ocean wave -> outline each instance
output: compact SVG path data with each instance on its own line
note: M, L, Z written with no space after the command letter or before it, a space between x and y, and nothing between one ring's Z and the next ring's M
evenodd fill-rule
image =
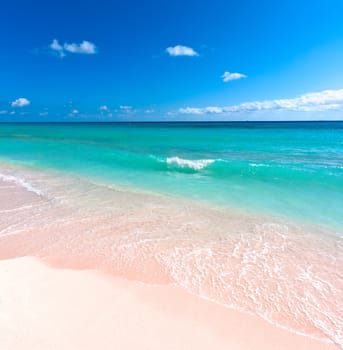
M24 188L28 191L32 192L38 195L39 196L43 196L43 192L33 186L28 182L21 178L16 177L11 175L1 174L0 172L0 180L1 180L5 182L14 183L19 186Z
M206 159L194 160L184 159L176 156L174 157L167 157L166 162L169 166L183 168L199 171L197 170L201 170L205 168L209 165L214 163L216 161L212 159Z

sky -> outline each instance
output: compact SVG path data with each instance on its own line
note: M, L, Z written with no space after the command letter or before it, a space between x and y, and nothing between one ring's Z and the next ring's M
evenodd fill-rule
M343 120L343 0L290 0L286 1L264 0L203 0L199 1L131 0L2 0L0 14L0 121L175 121L186 120L206 121L229 120Z

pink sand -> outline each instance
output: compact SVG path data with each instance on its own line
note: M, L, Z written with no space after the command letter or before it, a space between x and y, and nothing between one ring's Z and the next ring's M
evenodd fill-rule
M11 169L7 172L16 176L0 183L0 349L10 350L31 349L230 349L339 349L336 345L282 329L258 317L232 310L224 306L234 302L238 311L240 304L273 313L272 321L306 334L318 334L320 329L330 326L329 331L339 339L341 314L336 305L341 305L342 280L330 273L340 271L338 260L329 261L325 254L319 257L312 252L332 252L335 247L330 240L315 241L285 232L273 231L273 226L264 229L255 217L238 215L230 212L212 211L194 205L186 206L179 201L122 191L114 191L67 178L60 179L44 174ZM311 267L300 280L293 279L297 269L305 265ZM308 322L307 314L321 322L319 328ZM232 241L225 240L227 229L237 233ZM245 230L261 227L261 232L252 230L252 235L246 236ZM284 294L278 294L279 282L283 282ZM298 306L303 313L293 322ZM35 189L51 190L41 196ZM196 294L214 300L219 304L199 298ZM327 287L327 276L335 289ZM281 274L277 265L285 262ZM13 181L24 176L24 181Z
M335 346L290 333L274 327L267 323L254 317L229 310L187 294L176 288L165 286L150 286L108 277L95 271L80 271L51 269L32 257L0 261L0 297L1 303L0 326L0 349L6 350L49 349L73 350L78 349L166 349L219 349L265 349L299 349L304 350L335 349Z

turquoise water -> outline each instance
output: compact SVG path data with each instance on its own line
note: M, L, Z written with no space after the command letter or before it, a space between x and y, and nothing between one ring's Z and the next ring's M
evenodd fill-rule
M250 211L271 214L299 220L310 221L339 228L343 228L343 122L325 122L299 123L181 123L67 124L0 124L0 159L43 169L53 169L110 183L118 184L205 201L211 204L242 208Z

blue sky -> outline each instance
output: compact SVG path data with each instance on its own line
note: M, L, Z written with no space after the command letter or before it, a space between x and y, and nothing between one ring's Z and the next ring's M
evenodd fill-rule
M83 121L200 120L278 120L343 119L343 4L342 0L236 1L223 0L179 1L165 1L55 0L2 0L0 15L0 121Z

